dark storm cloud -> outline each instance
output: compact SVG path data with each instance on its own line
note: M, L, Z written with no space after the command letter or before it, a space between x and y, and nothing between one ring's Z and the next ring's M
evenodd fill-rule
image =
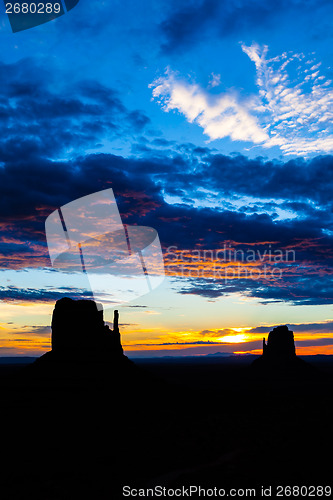
M296 159L285 162L273 161L266 161L260 157L252 160L240 155L232 157L219 154L208 154L199 162L186 165L185 169L174 180L172 189L197 191L198 187L214 190L218 190L221 194L233 196L240 195L262 198L284 199L289 202L300 202L304 204L293 207L301 210L306 208L304 203L310 200L319 204L326 204L330 202L330 194L333 187L333 156L329 155L316 157L310 160ZM202 193L202 197L206 197L206 193Z
M58 290L60 291L50 291L32 288L19 289L19 288L12 286L5 287L1 286L0 289L0 301L13 302L52 302L52 303L65 296L74 299L81 299L86 298L91 299L93 298L92 294L84 290L69 288L65 287Z
M103 162L99 162L97 172L87 169L85 174L77 170L76 162L68 160L64 161L63 157L77 156L82 147L86 150L98 146L102 139L108 139L118 137L132 137L141 132L150 121L141 110L127 110L116 91L105 87L96 81L86 80L79 82L73 88L63 85L61 89L53 76L31 60L25 59L12 64L0 63L0 72L5 75L0 91L0 181L1 267L22 267L26 258L32 265L48 265L44 231L44 220L51 211L72 199L99 189L106 184L108 178L103 169ZM95 177L99 170L103 180Z
M196 341L190 342L192 341L184 342L171 342L159 343L139 344L141 343L135 344L131 344L131 346L129 347L136 346L144 346L142 345L149 346L160 346L181 345L205 345L214 344L222 345L226 344L226 345L230 344L229 342L215 341L211 341L207 340L209 341Z
M161 24L161 28L166 40L165 44L161 47L167 52L171 52L184 45L188 45L197 40L199 31L203 32L219 12L219 4L223 3L218 0L205 0L199 3L192 3L187 4L183 1L180 8Z
M289 329L290 329L296 333L300 332L305 333L309 332L312 333L329 333L333 332L333 321L326 321L322 323L315 323L293 324L288 324ZM279 325L272 325L270 326L263 326L252 328L248 333L266 333L274 328Z
M302 347L321 346L333 346L333 338L318 339L314 338L316 339L304 340L297 340L296 343L296 350L297 348L298 347Z
M291 278L283 274L276 280L277 273L273 277L267 272L267 280L262 278L257 279L237 277L232 279L230 274L226 278L217 274L215 279L194 278L185 276L183 280L184 285L175 289L179 292L177 293L198 295L211 300L227 295L238 293L249 297L258 298L260 303L264 305L280 302L286 302L292 305L324 305L333 303L333 285L331 276L319 276L311 271L311 264L306 271L304 268L304 274L311 273L311 276L307 277L302 274L295 275Z
M122 218L125 223L147 225L158 229L163 248L174 245L181 249L193 249L200 246L209 249L221 248L226 240L240 242L237 247L247 249L249 244L260 246L260 242L277 242L271 248L295 248L299 259L307 259L314 263L329 264L332 256L332 238L329 233L324 233L322 228L331 229L332 217L326 197L324 186L317 186L317 191L309 188L316 182L311 165L320 164L321 159L303 164L303 176L299 176L295 195L293 185L283 187L274 194L278 198L282 196L297 197L297 191L325 200L319 219L315 210L305 211L305 201L292 208L298 208L300 217L289 220L276 220L270 215L223 209L215 209L181 204L171 205L164 201L163 193L170 192L187 197L190 203L198 186L206 185L215 190L235 195L240 192L256 190L256 196L260 196L258 185L268 185L275 174L274 167L259 161L255 163L239 157L228 159L228 168L238 171L239 176L228 179L228 171L224 177L225 181L221 183L219 171L197 163L194 170L181 157L158 159L129 159L108 154L92 154L61 162L40 158L32 161L26 154L14 161L6 162L0 170L0 219L3 223L1 250L8 255L18 252L28 254L34 251L33 244L45 246L44 225L45 218L56 208L82 196L110 187L114 190ZM327 158L323 157L322 161L327 187L331 184L332 169ZM253 182L255 188L246 188L245 176ZM259 164L266 173L260 177L256 169ZM285 168L277 164L276 169ZM204 167L206 167L206 178L204 178ZM189 171L184 174L184 167Z
M28 326L28 325L24 328L27 328L31 329L34 335L42 335L49 336L51 332L51 326L47 325L36 325Z
M282 279L278 286L260 286L255 287L250 291L249 295L260 299L262 304L269 304L272 299L276 301L285 301L295 305L324 305L333 303L333 288L332 275L324 276L319 276L312 272L310 265L307 271L304 267L304 276L295 277L291 280L286 280ZM306 275L309 270L312 275L308 277Z
M42 335L49 336L51 332L51 326L49 325L24 325L22 326L17 326L10 329L11 336L12 335L19 335L26 334L28 330L28 332L33 334L34 335ZM14 339L17 340L19 339Z
M150 119L141 111L138 110L131 112L127 115L127 119L129 120L130 125L132 125L136 131L141 131L150 123Z
M215 283L213 286L202 281L198 286L191 286L187 288L183 288L178 292L184 295L199 295L208 299L215 299L223 295L227 294L223 286L218 287Z
M150 121L148 117L140 110L127 110L121 101L118 94L115 90L105 87L96 81L84 80L72 87L64 85L61 89L55 83L55 79L30 60L26 59L12 64L0 63L0 72L7 75L2 82L0 106L2 132L6 131L6 143L0 142L0 154L2 161L17 161L17 158L30 158L35 161L36 157L51 158L79 147L90 148L95 147L104 138L119 137L125 134L133 135L141 132Z
M309 11L314 8L330 6L329 0L318 1L310 0L300 3L296 0L277 0L273 2L262 0L254 0L250 2L242 1L211 0L191 1L184 0L178 3L179 7L166 19L162 22L160 27L164 38L162 48L166 53L178 51L185 47L191 46L206 37L208 32L218 34L223 37L235 33L242 35L255 28L261 27L272 28L276 27L281 20L281 16L288 16L291 20L294 15L299 15Z

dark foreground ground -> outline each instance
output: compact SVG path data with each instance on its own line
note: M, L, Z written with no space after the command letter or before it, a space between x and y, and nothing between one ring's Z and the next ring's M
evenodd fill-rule
M172 489L195 485L205 488L244 489L255 488L257 498L262 498L261 487L273 487L273 498L276 486L332 486L333 412L333 359L327 356L306 358L310 366L306 370L275 373L259 373L251 368L252 357L219 358L215 357L176 359L135 360L121 365L100 364L87 359L77 361L66 360L51 369L31 369L28 361L0 363L1 449L0 499L12 499L122 499L122 486L134 488L152 488L162 486ZM311 490L316 496L329 497L319 490Z

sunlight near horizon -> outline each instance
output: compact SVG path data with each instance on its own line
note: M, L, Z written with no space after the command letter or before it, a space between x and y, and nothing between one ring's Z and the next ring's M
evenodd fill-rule
M245 342L246 338L247 337L243 334L237 334L233 335L228 335L218 338L217 340L224 343L240 343Z

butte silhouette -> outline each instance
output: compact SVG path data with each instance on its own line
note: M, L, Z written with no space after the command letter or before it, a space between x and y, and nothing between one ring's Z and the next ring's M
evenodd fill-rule
M36 360L31 366L27 367L30 373L37 376L41 375L53 378L61 377L61 379L82 376L88 381L97 378L109 378L110 373L116 371L127 376L139 370L124 354L121 343L118 321L118 310L114 311L113 329L104 323L103 308L92 300L74 300L65 297L57 301L53 311L51 327L52 331L52 350L46 353Z
M260 371L281 372L297 372L307 370L311 368L310 365L300 358L296 356L296 352L293 331L289 330L287 325L275 327L272 331L269 332L267 343L265 338L263 338L263 350L262 355L252 363L252 367L256 370Z
M68 353L83 353L87 352L92 355L97 355L103 358L107 357L118 358L122 359L123 351L121 344L118 320L119 316L117 310L114 311L113 331L104 322L102 305L98 305L92 300L79 300L75 301L69 298L64 298L57 301L53 312L51 328L52 328L52 351L57 355Z

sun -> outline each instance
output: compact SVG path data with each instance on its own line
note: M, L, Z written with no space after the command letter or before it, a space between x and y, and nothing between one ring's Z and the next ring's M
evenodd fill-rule
M236 334L234 335L229 335L218 338L218 341L222 342L231 343L240 343L245 341L246 340L246 336L243 334Z

